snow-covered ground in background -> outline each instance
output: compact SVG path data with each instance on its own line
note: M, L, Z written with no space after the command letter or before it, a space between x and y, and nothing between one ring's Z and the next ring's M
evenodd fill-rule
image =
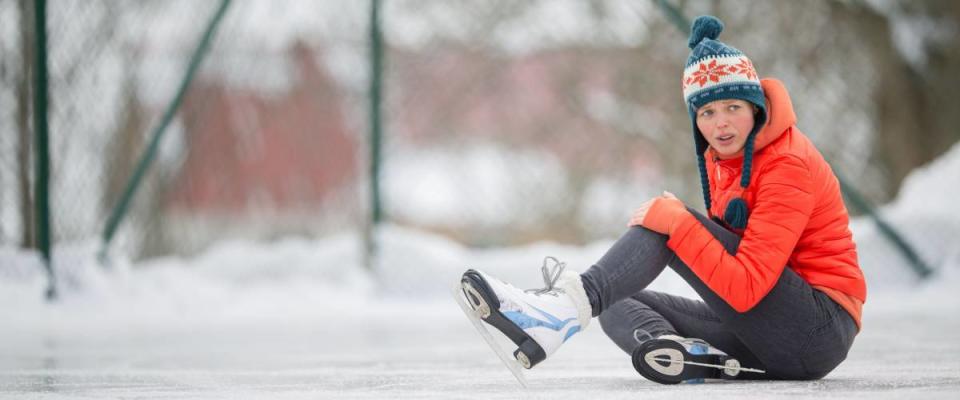
M107 270L96 262L94 242L61 246L55 256L61 299L52 305L43 301L44 277L37 255L8 248L0 248L0 397L54 398L67 397L333 398L436 397L594 396L599 398L684 396L740 397L747 391L767 397L948 397L960 388L960 295L959 216L953 207L960 196L960 146L955 146L946 156L910 175L897 199L880 211L937 271L934 278L922 283L867 219L852 223L869 289L862 331L846 363L821 382L743 383L678 387L661 387L638 378L623 355L596 329L589 330L549 361L528 374L533 390L522 393L449 299L449 289L466 267L480 267L520 286L540 286L539 264L545 255L556 256L578 270L586 268L602 255L613 239L579 247L540 243L516 248L472 249L435 235L389 225L380 231L382 257L376 275L363 270L358 237L350 233L316 240L289 238L270 243L224 242L197 257L156 259L135 265L117 259ZM653 284L654 289L695 297L694 293L669 269Z

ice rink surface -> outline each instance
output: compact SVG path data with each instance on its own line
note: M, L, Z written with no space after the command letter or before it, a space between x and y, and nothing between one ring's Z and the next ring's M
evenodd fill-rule
M634 372L627 357L607 339L596 324L570 342L553 357L526 374L530 387L524 391L479 337L452 301L439 300L401 305L384 299L390 305L345 313L323 312L315 320L276 318L268 323L189 323L167 328L146 324L35 336L23 333L5 336L0 345L0 398L36 399L87 398L163 399L168 398L229 399L252 398L289 399L476 398L549 398L598 399L633 398L656 399L788 398L851 399L955 398L960 390L960 320L954 315L941 315L928 305L918 313L909 306L868 311L860 334L846 362L823 380L806 382L735 382L666 386L647 381ZM956 311L954 300L944 310Z

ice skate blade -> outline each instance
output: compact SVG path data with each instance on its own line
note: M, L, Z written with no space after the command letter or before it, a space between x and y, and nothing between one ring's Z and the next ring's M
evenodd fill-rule
M473 325L477 332L514 376L523 388L527 388L528 386L521 366L517 360L510 356L508 352L504 351L482 321L475 310L467 304L468 299L464 295L461 284L458 282L451 292L454 299L464 313Z
M736 379L741 372L766 373L762 370L742 367L736 359L725 355L712 354L690 353L682 344L666 339L652 339L646 341L635 349L631 357L636 371L649 380L663 384L694 383L725 379Z

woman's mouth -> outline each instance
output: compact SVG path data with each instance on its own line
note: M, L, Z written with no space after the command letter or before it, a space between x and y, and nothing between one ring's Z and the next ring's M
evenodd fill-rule
M715 138L718 143L718 144L725 145L732 143L733 139L734 139L735 135L725 135Z

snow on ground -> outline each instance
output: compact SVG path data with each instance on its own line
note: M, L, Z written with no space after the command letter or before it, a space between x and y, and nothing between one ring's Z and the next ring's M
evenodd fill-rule
M517 397L608 398L739 398L747 394L763 397L880 398L952 398L960 386L960 295L960 259L954 235L960 231L960 218L950 207L960 192L960 146L955 146L946 156L911 175L897 200L880 210L938 271L934 279L921 283L866 219L852 223L869 289L863 328L846 362L824 380L809 382L740 382L708 385L662 386L645 381L634 372L627 358L593 326L528 375L531 388L523 391L476 334L449 297L449 290L466 267L480 267L520 286L539 286L541 257L551 255L566 261L572 268L585 269L611 245L611 239L580 247L541 243L515 248L471 249L438 236L389 225L380 232L383 254L377 275L362 270L357 237L350 233L317 240L289 238L270 243L224 242L197 257L156 259L136 265L116 259L107 270L96 264L94 242L59 247L56 257L62 299L51 305L41 299L45 281L36 254L0 247L0 398L382 398L513 398ZM693 297L693 291L668 269L652 288Z

